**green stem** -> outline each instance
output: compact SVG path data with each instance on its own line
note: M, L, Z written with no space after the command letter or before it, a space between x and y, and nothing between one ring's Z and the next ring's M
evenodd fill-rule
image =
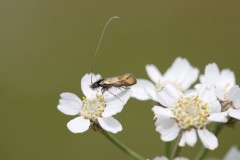
M170 158L171 152L171 142L166 142L164 143L165 145L165 151L166 157Z
M193 159L196 160L203 160L203 159L207 154L209 150L207 149L203 146L202 146L199 151L195 158ZM216 137L218 136L223 127L218 124L214 124L213 127L213 129L212 130Z
M197 155L194 159L195 160L202 160L207 154L209 150L207 149L203 146L202 146L199 151Z
M122 143L112 134L108 132L103 130L104 131L101 131L102 134L114 144L123 151L134 158L134 159L139 160L145 160L145 158L144 158L132 150Z
M173 151L170 157L170 160L172 160L179 155L181 148L180 146L179 148L179 144L181 137L180 135L179 135L176 141L174 146Z

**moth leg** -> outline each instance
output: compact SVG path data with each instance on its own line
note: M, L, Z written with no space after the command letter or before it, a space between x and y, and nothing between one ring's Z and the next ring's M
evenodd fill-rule
M122 102L124 103L118 96L108 90L105 90L108 92L118 99Z
M122 91L126 89L129 89L129 87L123 86L119 86L121 87L116 87L121 91Z
M117 87L121 92L123 88L121 87Z
M106 90L107 92L107 89L103 87L101 88L101 92L103 100L104 100L104 94Z
M107 88L102 87L101 89L102 95L103 95L106 90L107 92Z

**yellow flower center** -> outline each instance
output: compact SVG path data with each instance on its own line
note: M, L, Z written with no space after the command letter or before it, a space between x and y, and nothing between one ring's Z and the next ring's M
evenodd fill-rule
M175 103L173 111L175 116L175 118L178 124L182 129L199 128L203 128L206 124L207 117L208 117L210 113L209 112L207 108L208 106L208 104L201 101L198 96L191 96L189 97L183 97L181 98Z
M96 123L99 116L100 118L106 106L106 104L103 99L103 96L101 95L97 95L95 99L91 100L89 100L85 97L83 97L83 104L81 112L81 114L84 118L92 120L90 121Z

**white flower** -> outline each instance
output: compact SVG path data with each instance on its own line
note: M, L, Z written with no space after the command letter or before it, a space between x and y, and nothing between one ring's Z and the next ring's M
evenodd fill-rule
M239 160L240 158L240 152L237 148L236 146L232 146L225 156L223 160Z
M169 160L167 157L163 156L159 156L157 157L156 157L152 160ZM190 160L188 158L182 157L177 157L172 160Z
M220 72L218 67L217 64L213 63L212 64L208 64L205 68L205 72L203 76L202 74L200 77L200 82L209 86L214 86L216 90L216 94L219 99L223 101L225 101L228 97L228 93L230 90L235 84L235 77L234 73L230 70L228 69L224 69Z
M157 93L159 103L166 107L154 106L153 111L155 115L156 121L155 123L156 127L156 131L160 133L162 141L173 141L181 132L181 138L179 146L185 146L186 144L190 146L194 146L197 141L197 133L205 148L212 150L218 147L218 141L215 135L206 129L206 125L212 122L227 122L227 112L221 112L221 106L214 93L213 89L205 86L201 86L196 92L192 92L191 94L185 95L178 90L172 85L168 84Z
M240 91L239 86L235 85L235 77L234 73L230 70L228 69L224 69L220 72L217 65L214 63L210 64L208 64L205 68L205 74L200 76L200 82L209 86L213 86L215 89L216 95L217 97L220 101L222 106L222 110L224 111L228 110L229 112L229 116L240 120Z
M156 91L160 90L161 88L165 86L165 84L171 84L181 91L185 91L196 81L198 77L199 71L197 68L192 67L190 63L185 59L180 57L179 57L177 58L176 58L171 67L166 71L164 75L162 75L155 65L151 64L150 65L146 65L146 71L149 77L153 82L153 84L151 81L143 79L137 79L138 83L134 86L132 88L132 97L136 98L140 100L147 100L151 99L155 101L157 101Z
M119 90L117 94L113 95L106 92L103 94L98 90L94 90L90 88L91 82L91 75L93 82L100 79L100 75L86 74L81 81L81 85L82 91L85 96L82 100L76 95L72 93L61 93L61 98L57 107L59 111L67 115L78 116L67 123L67 126L70 131L74 133L80 133L84 132L89 129L90 125L94 130L101 129L101 128L112 133L116 133L122 130L121 124L114 118L112 116L120 112L125 104L128 100L131 95L130 89L126 89L122 91Z

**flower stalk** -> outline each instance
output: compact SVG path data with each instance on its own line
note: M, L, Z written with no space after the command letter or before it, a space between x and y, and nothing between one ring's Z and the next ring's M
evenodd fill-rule
M168 157L169 158L171 154L171 144L173 143L169 142L165 142L165 151L166 157Z
M176 141L174 146L173 151L170 157L170 160L172 160L179 155L181 148L180 146L179 148L179 144L181 137L180 135L179 135Z
M121 142L112 134L106 131L102 130L101 133L110 141L114 144L120 149L127 154L131 156L136 160L145 160L145 158L144 158L131 149Z

